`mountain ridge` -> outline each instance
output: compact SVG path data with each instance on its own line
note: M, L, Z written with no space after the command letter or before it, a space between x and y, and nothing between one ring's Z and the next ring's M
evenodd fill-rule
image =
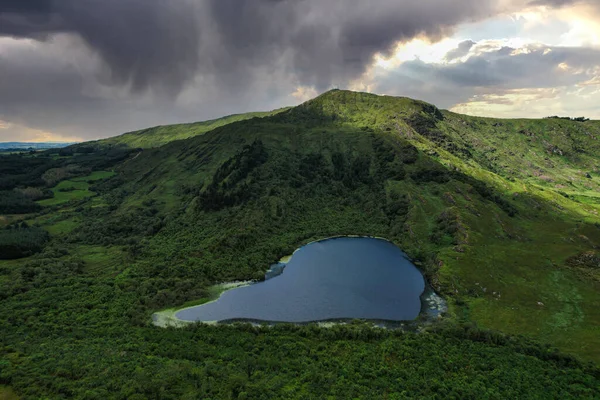
M166 125L161 125L134 131L128 132L115 136L94 141L85 142L85 145L102 146L123 146L145 148L158 147L175 140L182 140L205 133L211 130L231 123L253 118L261 118L277 114L290 108L288 107L278 109L264 112L253 112L233 114L218 118L204 121Z

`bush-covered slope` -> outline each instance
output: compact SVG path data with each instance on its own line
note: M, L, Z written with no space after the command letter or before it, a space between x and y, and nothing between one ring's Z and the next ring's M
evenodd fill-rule
M53 233L42 253L19 261L0 261L0 321L7 321L0 333L0 383L31 397L129 398L133 397L300 398L307 392L319 397L415 396L521 398L598 396L598 370L522 338L510 338L486 329L521 335L550 344L586 360L600 361L599 267L596 247L600 240L599 206L591 196L599 180L592 167L599 156L595 137L600 134L598 123L549 120L512 121L477 118L453 114L414 100L333 90L305 104L269 117L232 123L193 137L133 153L113 166L116 174L89 187L97 196L55 205L28 219ZM151 327L152 312L209 297L211 284L231 280L260 278L271 263L307 241L342 234L367 234L387 237L408 253L451 306L446 318L423 334L383 332L362 326L331 329L313 326L266 328L197 326L180 330ZM541 169L553 182L535 173Z

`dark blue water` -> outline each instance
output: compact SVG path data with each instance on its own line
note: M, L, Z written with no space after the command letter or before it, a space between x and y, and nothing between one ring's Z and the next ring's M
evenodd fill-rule
M424 278L418 270L395 245L383 240L368 238L338 238L313 243L299 249L286 266L282 274L260 283L227 291L217 301L180 311L176 315L179 319L191 321L220 321L234 319L245 319L284 322L302 322L338 319L412 320L418 316L421 308L420 296L424 290Z

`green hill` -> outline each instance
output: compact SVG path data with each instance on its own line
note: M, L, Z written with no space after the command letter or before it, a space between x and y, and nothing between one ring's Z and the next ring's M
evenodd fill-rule
M92 142L101 146L124 146L132 148L151 148L161 146L172 141L181 140L200 135L214 129L231 123L254 118L261 118L274 115L287 109L280 109L268 112L255 112L240 114L236 114L212 120L193 123L159 126L123 134L119 136Z
M4 215L6 226L25 219L19 232L42 228L50 232L50 241L32 243L33 256L0 262L0 321L7 321L0 334L0 383L27 397L136 398L294 398L319 397L541 398L598 397L600 349L600 261L595 244L600 243L598 123L561 120L502 120L458 115L415 100L335 90L294 108L269 116L230 123L197 135L179 125L178 141L142 134L127 146L91 146L89 151L62 155L46 153L25 159L15 155L1 160L0 167L19 179L0 179L0 189L11 193L10 211L22 206L24 216ZM361 323L325 329L312 324L304 327L196 326L179 329L153 327L150 315L159 310L207 300L215 283L261 278L271 263L311 240L347 233L387 237L407 253L423 271L431 284L449 302L449 312L440 322L416 322L418 333L380 330ZM86 195L61 196L67 201L34 200L45 207L35 211L24 185L56 196L67 180L81 183Z

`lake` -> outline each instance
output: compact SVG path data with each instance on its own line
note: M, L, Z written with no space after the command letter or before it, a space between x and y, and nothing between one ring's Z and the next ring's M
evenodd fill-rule
M279 322L304 322L340 319L361 319L398 321L415 319L421 311L421 296L425 287L424 277L400 249L388 241L372 238L347 237L331 239L311 243L297 250L285 265L278 275L264 281L224 292L218 300L176 312L176 318L187 321L221 321L239 319Z

